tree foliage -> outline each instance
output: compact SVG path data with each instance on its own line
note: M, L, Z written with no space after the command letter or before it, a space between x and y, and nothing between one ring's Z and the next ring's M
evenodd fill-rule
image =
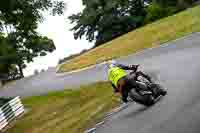
M144 24L146 24L157 20L168 16L172 15L178 11L177 8L173 7L166 7L164 8L162 7L158 4L154 2L153 2L146 8L147 14L146 18L145 16Z
M142 23L146 14L145 10L144 9L144 1L142 0L82 0L83 3L85 7L83 11L79 13L71 15L69 18L71 21L71 23L75 23L75 26L71 29L74 33L74 37L75 39L79 39L83 37L84 35L88 41L92 41L95 40L96 42L95 41L96 46L97 46L119 36L128 32L140 26Z
M36 31L39 23L44 19L42 12L47 11L51 11L49 12L53 15L59 14L57 15L62 15L66 4L61 1L41 0L5 0L0 2L0 32L5 34L1 34L0 47L0 56L1 61L5 64L16 64L21 74L23 75L22 69L26 67L26 63L32 62L34 57L41 56L45 56L49 52L53 52L55 49L54 42L50 39L44 36L42 36Z
M0 73L3 74L8 74L11 70L12 72L14 68L15 70L15 66L13 66L11 62L15 61L14 60L13 57L14 59L13 53L15 53L15 52L11 46L10 48L8 44L7 46L7 43L6 38L2 35L4 34L0 34L0 47L1 45L0 50Z
M151 0L154 2L165 8L168 7L176 7L180 10L184 9L191 5L196 1L198 0Z

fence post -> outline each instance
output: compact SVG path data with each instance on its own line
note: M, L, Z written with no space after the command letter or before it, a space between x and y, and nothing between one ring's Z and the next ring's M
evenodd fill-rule
M0 80L0 87L4 86L3 85L2 80Z

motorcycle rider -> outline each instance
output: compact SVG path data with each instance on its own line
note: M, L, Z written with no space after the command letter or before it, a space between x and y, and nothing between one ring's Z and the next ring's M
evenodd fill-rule
M108 78L111 83L113 88L114 88L114 92L120 92L122 96L122 100L125 104L126 103L128 102L127 98L128 96L128 92L133 88L137 89L134 91L138 91L140 89L146 89L146 85L142 84L138 82L136 82L136 78L141 75L142 76L144 77L152 83L151 77L150 77L142 72L140 71L136 72L139 65L129 65L129 66L117 63L115 60L110 60L112 61L107 62L108 72ZM127 74L125 70L133 70L134 72L134 74ZM164 95L166 94L162 94L160 95Z

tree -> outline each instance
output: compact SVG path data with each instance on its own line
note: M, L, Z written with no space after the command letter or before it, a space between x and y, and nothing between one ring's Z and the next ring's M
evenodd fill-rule
M165 8L168 7L175 7L180 10L184 9L193 4L196 0L151 0L154 2Z
M6 0L0 2L0 30L1 32L5 32L7 33L3 36L7 39L5 39L5 44L13 50L13 52L11 56L9 52L10 59L9 60L9 64L16 64L22 76L23 76L23 71L22 71L26 66L25 64L33 61L33 58L39 56L44 56L49 52L53 52L55 49L54 42L50 39L37 33L36 30L38 26L38 22L42 22L43 18L42 12L45 11L51 11L49 12L53 15L59 14L58 15L64 14L63 13L65 7L65 3L56 1L46 0Z
M10 72L14 72L12 71L16 70L16 66L11 63L13 60L13 56L11 55L15 52L14 51L11 46L10 48L8 44L7 46L7 43L6 38L3 36L4 35L0 33L0 74L4 75L4 77L6 77L5 74L6 75Z
M39 74L39 70L35 69L34 71L34 75L38 75Z
M71 23L75 23L75 26L70 30L74 31L74 38L77 39L81 39L84 35L88 41L92 41L95 40L95 45L97 46L101 44L111 40L136 28L140 26L141 26L142 23L145 17L146 13L144 9L144 1L142 0L82 0L85 7L82 12L78 13L79 14L74 14L69 17Z

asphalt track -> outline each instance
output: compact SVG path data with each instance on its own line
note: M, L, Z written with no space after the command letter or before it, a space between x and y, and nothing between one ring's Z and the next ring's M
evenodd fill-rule
M146 108L140 105L136 104L129 105L129 107L113 116L105 121L105 124L98 128L96 133L199 133L200 131L200 72L199 74L200 68L200 34L196 33L189 37L172 43L175 43L175 45L171 45L164 48L159 48L148 52L143 55L139 55L135 58L145 59L142 61L141 59L141 64L148 68L151 73L163 84L168 91L168 95L164 97L156 104L150 108ZM177 48L176 44L181 45L185 46ZM132 59L125 61L130 61L134 59Z
M120 63L133 64L141 64L141 69L150 74L155 80L163 85L168 90L168 94L156 104L150 108L144 108L143 106L136 104L132 104L126 109L114 115L110 118L106 120L105 124L97 129L97 133L199 133L200 131L200 75L200 33L194 33L186 37L165 44L158 48L149 49L142 51L142 52L118 59ZM82 85L101 80L107 80L106 75L106 68L104 64L100 64L90 69L75 73L65 74L56 74L54 70L48 71L36 76L29 77L18 81L17 82L3 88L0 92L0 96L8 97L13 96L27 96L44 94L50 91L61 90L68 88Z
M196 72L192 68L195 66L199 67L199 59L200 53L199 55L200 47L200 33L194 33L188 36L165 44L157 48L147 49L135 54L129 55L129 56L118 59L119 62L127 64L141 64L141 69L147 72L157 80L159 79L162 82L176 82L179 86L180 84L177 83L178 78L181 77L182 73L188 75L187 77ZM22 96L22 97L26 96L39 95L44 94L50 91L62 90L66 88L70 88L77 87L81 85L87 84L98 81L102 81L107 80L106 73L106 68L104 64L99 64L92 68L83 71L72 73L57 74L55 69L53 69L35 76L28 77L6 86L0 89L0 96L10 97L13 96ZM169 75L172 71L174 75ZM170 80L175 78L175 81Z

